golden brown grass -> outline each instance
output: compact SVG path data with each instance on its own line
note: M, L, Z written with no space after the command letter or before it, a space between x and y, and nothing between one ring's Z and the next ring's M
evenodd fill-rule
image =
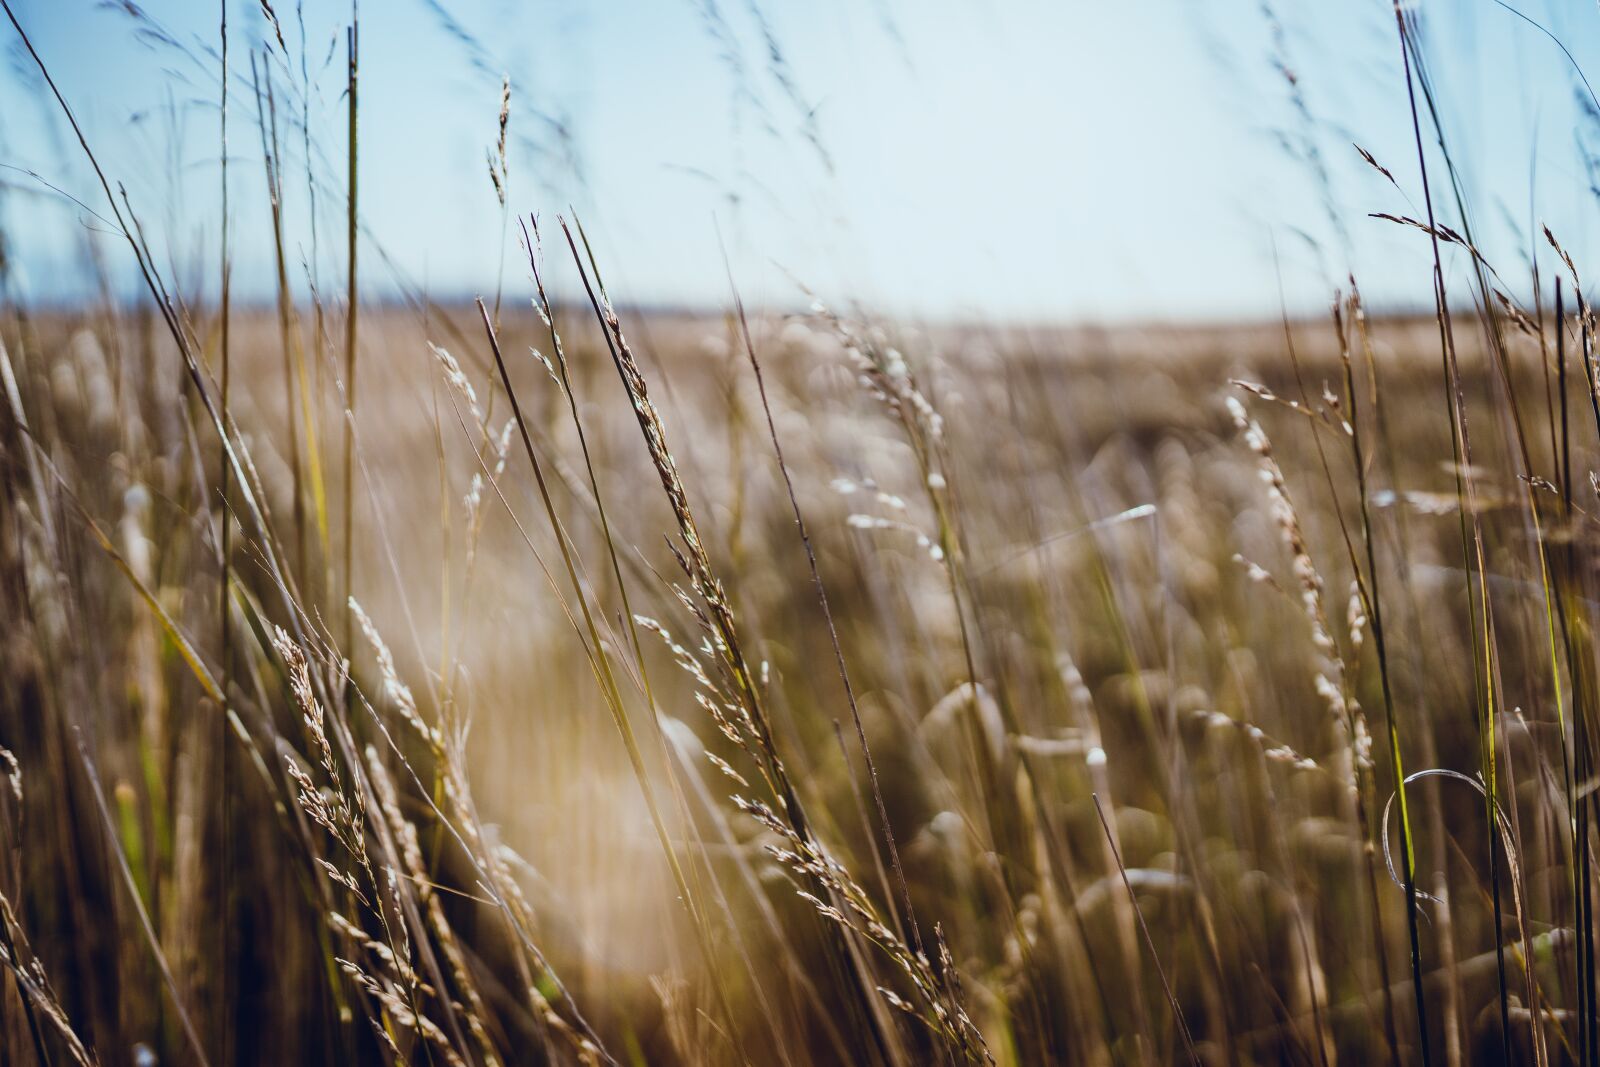
M4 734L22 782L7 878L8 932L43 974L10 987L8 1017L34 1020L48 1054L66 1055L61 1017L105 1063L140 1041L177 1060L206 1053L239 1062L388 1057L488 1063L604 1056L690 1062L983 1059L1017 1062L1185 1058L1179 1011L1201 1059L1313 1060L1417 1055L1402 893L1384 860L1385 754L1368 725L1382 704L1369 624L1344 538L1361 536L1341 411L1299 386L1266 333L1191 331L1193 355L1174 361L1160 332L1002 339L989 353L965 331L889 332L823 318L756 319L750 333L878 774L867 774L739 329L711 318L646 321L653 375L617 337L618 379L600 326L553 307L563 361L506 363L551 500L545 513L485 341L473 344L464 308L426 328L398 309L367 316L374 361L387 360L357 420L359 527L374 531L355 569L359 647L335 652L317 561L287 598L263 561L282 549L238 518L230 733L218 731L215 510L200 506L215 471L170 393L172 349L122 312L10 319L6 347L25 427L8 400L7 645ZM1399 716L1412 769L1474 767L1470 624L1438 394L1409 325L1380 323L1373 364L1353 370L1362 419L1377 420L1364 374L1377 369L1387 441L1370 477ZM1561 844L1562 738L1550 707L1544 608L1519 484L1480 457L1478 513L1502 538L1489 570L1506 721L1500 760L1510 849L1504 941L1517 1047L1571 1056L1572 881ZM1499 1044L1495 944L1481 804L1433 776L1412 785L1429 1023L1447 1053L1470 1059ZM235 419L266 514L291 515L272 319L235 313ZM1293 328L1300 379L1337 384L1343 373L1332 323ZM552 347L537 316L506 310L501 352ZM1522 338L1516 386L1542 389L1534 340ZM232 838L229 902L214 897L222 835ZM1478 395L1495 384L1480 353L1462 371ZM1582 501L1571 525L1546 519L1545 540L1581 537ZM875 789L893 832L909 895L884 844ZM232 782L217 775L220 744L239 745ZM26 1025L9 1031L17 1058L35 1055ZM1250 432L1239 438L1222 400L1232 393ZM635 737L638 766L617 739L618 714Z
M255 78L279 269L270 306L175 296L142 241L132 203L104 189L152 300L41 311L0 290L0 1052L5 1063L779 1064L1592 1062L1600 1049L1594 973L1595 573L1590 565L1600 424L1591 316L1564 251L1554 306L1516 301L1463 235L1431 220L1390 219L1472 259L1478 312L1370 321L1354 291L1335 297L1327 319L1266 327L1080 330L919 327L837 313L677 316L631 313L577 226L518 225L528 274L471 307L407 300L358 310L356 198L347 196L346 301L297 306L284 256L274 86L287 65ZM508 206L506 88L490 163L493 193ZM357 48L350 34L347 168L354 191Z

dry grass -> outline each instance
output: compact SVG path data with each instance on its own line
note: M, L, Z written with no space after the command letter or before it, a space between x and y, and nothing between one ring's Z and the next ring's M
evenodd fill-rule
M1371 322L1351 293L1322 322L1194 330L922 329L832 313L648 316L613 307L581 231L552 233L547 263L532 219L521 234L529 268L477 307L296 305L283 268L273 307L97 304L40 313L6 291L0 325L0 1059L8 1063L1135 1063L1592 1062L1600 1046L1594 1000L1595 573L1590 563L1600 425L1588 310L1517 304L1480 275L1482 313ZM504 96L492 187L507 203ZM161 286L124 203L132 252ZM1416 223L1460 251L1468 238Z
M214 1061L231 1028L233 1058L278 1062L435 1045L469 1061L581 1056L587 1025L607 1054L694 1062L984 1055L963 1011L997 1060L1183 1057L1162 981L1169 982L1202 1057L1383 1056L1388 1012L1404 1055L1415 1053L1403 893L1385 870L1376 818L1388 796L1377 662L1343 538L1359 525L1345 435L1313 394L1313 418L1257 395L1299 396L1293 373L1263 338L1216 330L1213 353L1173 361L1158 337L1045 338L986 354L970 337L910 334L896 342L825 319L754 322L774 424L813 543L910 895L902 894L739 332L714 319L647 322L662 414L634 418L627 385L610 372L602 331L559 309L566 372L593 466L592 484L559 378L525 354L511 377L606 662L603 670L486 351L464 310L451 317L468 345L444 365L416 320L399 310L368 316L377 374L358 425L360 647L333 652L327 602L300 592L293 638L259 533L238 532L231 735L179 645L182 636L217 685L215 511L195 510L216 475L151 366L175 353L118 317L14 319L6 338L30 430L9 443L8 607L7 733L27 798L7 896L72 1020L104 1060L136 1039L185 1059L181 1003ZM1407 767L1474 767L1470 630L1440 390L1418 352L1386 349L1374 362L1394 418L1371 493ZM1526 1004L1519 954L1532 946L1537 995L1564 1007L1573 943L1561 837L1562 741L1550 699L1544 609L1517 482L1480 457L1480 512L1501 535L1490 571L1504 701L1503 781L1515 782L1516 888L1527 914L1504 918L1513 1001ZM1438 1041L1470 1054L1496 1043L1494 938L1481 803L1446 780L1412 786L1423 905L1426 994ZM270 323L236 315L236 418L271 516L292 512ZM1331 323L1295 328L1301 375L1319 384L1342 375ZM501 326L505 353L542 343L538 318L516 311ZM615 723L620 707L663 824L658 837ZM221 745L239 745L228 825L216 806ZM1221 400L1231 392L1250 404L1242 441ZM638 423L664 442L685 426L680 453L641 444ZM1463 370L1477 395L1495 386L1476 356ZM199 905L224 875L235 894L228 908ZM325 582L315 561L292 572L311 590ZM152 916L153 941L133 912L134 888ZM1548 1022L1541 1040L1559 1058L1563 1028Z

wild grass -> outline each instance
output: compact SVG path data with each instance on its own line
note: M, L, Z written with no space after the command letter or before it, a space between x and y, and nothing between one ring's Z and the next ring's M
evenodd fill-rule
M342 304L311 261L295 279L283 228L290 124L310 147L308 66L276 32L242 67L220 21L221 157L253 121L265 169L276 278L270 305L235 300L224 224L215 301L182 291L146 245L136 206L78 138L147 297L40 309L0 275L0 1059L7 1063L1229 1063L1591 1063L1600 1055L1595 969L1595 525L1600 426L1593 315L1574 261L1544 229L1555 281L1506 282L1459 221L1388 215L1430 243L1437 301L1432 318L1371 318L1353 279L1321 319L1254 327L1098 331L922 328L829 309L748 313L735 287L726 315L649 315L629 309L575 218L517 216L506 152L510 80L490 129L490 184L528 268L489 300L441 307L420 291L361 309L360 226L357 28L347 34L345 189L306 186L346 214ZM1405 14L1396 12L1422 171L1433 97ZM1451 255L1463 256L1471 303L1446 292Z

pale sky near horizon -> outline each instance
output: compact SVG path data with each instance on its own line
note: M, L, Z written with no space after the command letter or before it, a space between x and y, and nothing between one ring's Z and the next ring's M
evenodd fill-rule
M484 160L495 133L502 71L512 78L511 210L580 213L614 294L625 302L722 306L728 295L718 232L748 304L801 304L802 285L833 301L935 318L1112 320L1259 317L1320 308L1352 268L1371 303L1422 306L1430 297L1427 241L1367 213L1422 214L1420 183L1390 0L1309 3L1035 0L662 0L591 5L578 0L369 0L361 7L360 204L364 226L408 274L443 296L495 291L503 226ZM220 221L216 2L149 0L139 6L183 47L159 43L120 5L88 0L11 0L113 180L125 181L153 245L187 288L214 291ZM1548 222L1579 256L1594 246L1596 193L1582 156L1600 130L1577 103L1584 86L1556 44L1491 0L1426 2L1417 7L1480 244L1515 289L1524 283L1531 225ZM98 223L21 171L31 171L103 211L103 197L6 23L7 64L0 74L0 164L0 213L14 269L30 297L67 298L87 288L81 236ZM270 291L271 233L247 58L270 37L256 1L231 3L230 170L236 288L248 296ZM343 287L344 31L349 3L303 3L319 193L318 276L329 289ZM291 273L303 288L311 239L296 90L280 84ZM1600 67L1600 8L1529 0L1517 8L1557 33L1583 68ZM272 59L277 82L300 79L300 23L296 0L275 0L291 55ZM390 274L364 243L363 292L386 294ZM506 297L528 295L514 238L506 243ZM1360 160L1351 142L1367 147L1396 175L1402 193ZM133 284L127 250L105 245L122 287ZM1302 117L1278 61L1293 69L1308 118ZM571 293L571 273L551 264L558 290Z

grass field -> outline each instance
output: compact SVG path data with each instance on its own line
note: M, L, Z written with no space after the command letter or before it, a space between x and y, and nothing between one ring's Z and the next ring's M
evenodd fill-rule
M1564 252L1524 301L1441 224L1415 234L1466 260L1469 285L1436 316L1369 316L1354 288L1332 294L1325 317L1227 326L916 325L841 308L675 313L634 309L569 219L509 217L523 244L500 299L351 301L358 287L302 300L282 269L277 301L184 299L113 197L109 209L151 287L150 299L32 307L7 284L0 310L0 974L0 1063L268 1064L1591 1063L1600 1053L1595 961L1596 512L1600 419L1591 312Z

